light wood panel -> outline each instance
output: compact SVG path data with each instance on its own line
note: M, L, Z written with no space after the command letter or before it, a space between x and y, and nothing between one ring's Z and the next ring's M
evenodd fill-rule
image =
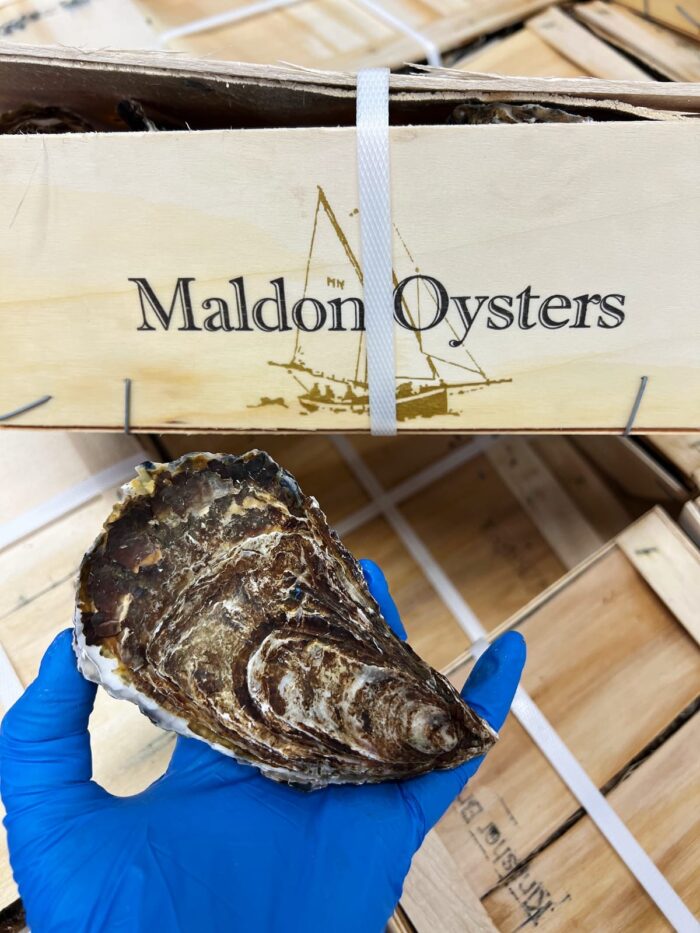
M700 583L700 556L671 523L657 512L650 513L587 561L510 619L506 627L519 629L528 641L528 658L523 685L598 787L617 781L634 758L650 752L679 716L693 710L700 684L700 651L689 629L674 615L678 605L674 593L666 606L656 569L636 568L625 553L633 534L648 547L674 554L694 567L688 579L691 600ZM510 897L509 925L528 907L527 887L513 891L503 879L512 877L515 886L530 855L544 845L546 850L577 811L579 805L517 721L510 717L499 741L476 776L438 826L440 836L474 889L482 896L502 885L498 911L489 907L498 926ZM547 877L534 876L545 890L564 897L568 883L580 890L594 878L578 880L568 861L561 862L556 891L549 887ZM629 916L655 914L639 891ZM462 681L472 662L466 661L451 667L454 681ZM659 796L676 794L672 780L658 784ZM607 913L586 917L596 928L607 921ZM543 894L530 887L533 903ZM549 917L553 929L568 929ZM664 834L663 824L656 824L659 838ZM561 913L562 918L571 924L572 914ZM576 911L585 909L579 900Z
M592 76L600 78L640 81L650 80L649 75L644 71L579 24L557 6L553 6L527 21L526 28L535 34Z
M642 18L624 7L614 3L592 0L592 2L576 4L573 9L576 15L596 33L660 73L676 81L700 81L700 43Z
M365 394L355 406L344 397L362 353L360 331L286 329L283 321L242 331L203 328L225 326L221 301L235 301L231 279L243 275L249 300L272 313L272 282L284 278L290 314L304 292L322 303L326 324L332 300L361 295L356 258L359 249L354 128L335 126L279 130L273 147L268 129L3 137L0 147L0 201L8 213L0 237L0 260L7 271L2 318L0 407L9 410L49 392L52 401L19 417L20 425L122 428L124 378L133 379L132 423L139 430L368 430L369 420ZM426 268L456 297L508 295L512 308L526 307L525 282L537 290L529 327L515 313L506 327L487 326L483 308L461 346L450 346L461 320L456 302L419 345L412 327L396 324L398 384L414 393L398 404L401 431L620 431L626 424L642 372L650 377L634 430L697 430L700 380L694 343L696 278L693 246L700 234L692 193L697 186L699 122L665 119L570 125L391 126L394 222L409 250L396 241L396 271L400 282ZM4 59L16 85L1 84L3 96L46 84L59 68L90 76L95 92L109 80L110 96L122 87L176 84L178 101L195 74L217 84L211 96L231 116L242 99L260 101L292 123L305 87L337 110L352 105L350 78L254 70L183 62L180 70L163 60L96 54L78 64L61 53L16 52ZM447 120L450 100L469 95L476 85L465 76L398 78L423 109L440 105L441 120ZM616 325L597 310L588 327L573 326L577 294L599 295L604 282L625 298L625 317ZM560 102L607 94L611 83L529 81L526 86ZM144 278L178 318L177 326L142 321ZM197 322L190 330L180 320L175 285L189 279ZM645 100L661 96L655 84L623 84L614 92ZM546 321L547 301L562 293L564 328ZM662 96L691 108L698 90L679 85ZM436 180L429 186L415 184L427 164L436 166ZM317 383L340 392L323 402L312 396ZM522 83L503 80L497 86L523 99ZM658 308L673 304L675 326L670 332ZM615 99L604 104L612 116L626 108ZM494 80L482 80L482 95L494 92ZM674 249L660 254L655 244L673 241ZM84 84L64 76L76 95ZM37 242L42 242L42 264L36 265ZM437 376L428 374L428 359L435 360ZM320 201L319 186L336 222Z
M153 48L154 34L146 14L140 11L131 0L83 0L77 3L65 2L58 0L12 0L0 4L0 40L23 44L53 44L81 48L98 48L103 47L141 49Z
M652 452L656 452L665 463L676 473L691 492L700 491L700 438L693 435L651 435L643 439L644 443L649 445Z
M452 67L467 72L512 75L528 75L546 77L575 77L588 75L588 71L562 54L532 30L524 28L502 39L495 39L476 51L469 53Z
M671 27L700 41L700 0L684 0L683 4L672 0L620 0L621 4L653 20Z
M404 883L401 903L417 933L434 933L438 930L442 933L496 933L497 929L479 900L466 883L437 832L430 832L413 859L410 871Z
M553 6L526 21L522 29L504 38L493 40L477 51L469 53L454 66L460 70L498 74L566 77L587 76L624 80L643 81L651 80L648 74L557 7Z
M574 929L657 932L671 929L588 817L584 817L535 857L516 878L498 885L483 902L501 933L519 930L528 922L549 933ZM697 752L700 742L700 715L696 715L608 794L609 802L691 911L700 916L700 889L697 884L697 852L700 845L700 777Z
M265 62L288 61L309 67L353 70L381 65L395 67L407 62L425 60L426 54L424 47L356 0L305 0L287 8L270 12L204 33L173 40L166 47L212 58ZM521 20L546 5L545 0L392 0L385 8L405 24L421 33L443 50L452 48ZM142 0L157 33L199 18L246 5L247 0L237 0L233 3L212 0L196 3Z
M114 434L72 434L63 432L17 431L7 430L0 438L2 495L0 499L0 523L11 520L106 468L126 458L139 455L143 450L142 444L134 437Z
M586 557L613 534L622 530L629 522L629 513L617 503L608 486L566 439L555 439L538 449L548 452L549 463L538 453L537 442L502 438L485 453L473 459L399 506L401 510L484 625L493 628L559 578L565 570Z

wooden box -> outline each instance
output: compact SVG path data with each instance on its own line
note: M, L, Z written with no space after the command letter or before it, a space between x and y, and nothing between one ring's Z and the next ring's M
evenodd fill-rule
M686 604L672 608L677 594L695 600L697 566L687 568L687 545L681 545L666 520L654 514L628 529L632 514L575 446L565 438L357 438L349 445L323 437L239 437L167 435L152 439L19 432L5 435L15 444L2 481L7 484L27 457L64 465L42 499L35 490L26 503L36 517L48 501L54 505L34 529L0 550L0 646L9 662L0 681L6 686L11 675L28 684L51 637L71 622L76 566L109 510L115 487L85 487L86 463L97 471L92 476L124 481L130 472L116 479L116 466L146 457L173 457L192 449L224 449L235 453L260 445L296 474L305 490L315 494L354 554L374 558L384 567L414 647L436 667L449 667L456 681L467 675L469 640L445 599L441 579L454 586L488 631L499 631L506 616L525 633L530 649L528 689L600 785L624 768L686 703L697 673L688 639L672 614L687 615ZM403 910L418 931L488 929L496 909L484 893L492 886L488 864L479 864L464 837L463 800L419 853L406 885ZM512 753L535 781L524 793L518 853L528 853L576 814L576 805L514 721L509 723L495 752L470 789L486 809L520 791L518 776L507 765ZM136 793L163 772L174 738L156 728L130 704L117 702L100 691L91 725L95 778L116 794ZM656 597L622 553L662 546L662 557L670 540L677 580ZM597 729L611 702L622 703L620 732L608 732L602 752L596 744ZM634 715L628 708L640 692L638 677L648 683L658 672L665 686ZM0 856L0 908L12 903L16 894L4 848ZM396 514L426 546L435 566L421 564ZM581 686L582 704L569 703L567 691ZM365 469L382 488L368 490ZM592 709L586 705L597 686L601 689ZM654 534L638 546L640 529ZM535 800L540 781L545 805ZM553 713L562 696L562 718ZM619 700L630 684L630 700ZM599 548L612 535L617 543ZM596 838L584 842L595 850Z
M6 211L0 241L5 297L0 314L0 417L50 395L52 399L1 424L119 430L202 430L367 431L369 423L355 147L354 77L151 56L8 47L0 52L0 109L60 103L79 112L98 132L0 137L0 201ZM627 424L644 375L649 380L634 422L635 432L699 429L700 372L695 300L699 285L695 249L700 229L694 198L699 187L700 89L697 85L471 77L456 72L392 77L391 148L394 248L397 414L400 431L620 432ZM455 106L473 101L570 107L592 123L454 125ZM117 108L135 100L168 132L118 132ZM131 380L130 410L125 413L125 380Z
M452 49L486 33L494 32L522 20L547 4L545 0L395 0L391 3L366 4L361 0L291 0L282 8L265 10L247 0L233 0L224 4L215 0L203 0L195 5L169 0L107 0L57 5L51 0L12 0L3 4L0 13L0 35L17 43L49 43L85 48L156 48L209 58L262 63L290 62L307 67L355 70L362 67L397 66L426 59L427 49L409 30L419 33L438 50ZM179 35L185 25L222 14L230 14L231 20L191 34ZM252 6L249 16L241 13Z
M693 913L700 914L693 853L698 843L698 769L700 658L697 608L700 598L700 554L660 509L648 513L507 621L504 628L521 630L529 646L523 686L600 790ZM546 930L594 929L667 930L664 920L518 721L511 716L494 751L435 830L464 879L482 902L497 929L508 932L530 924ZM461 684L470 670L467 657L448 668L452 681Z

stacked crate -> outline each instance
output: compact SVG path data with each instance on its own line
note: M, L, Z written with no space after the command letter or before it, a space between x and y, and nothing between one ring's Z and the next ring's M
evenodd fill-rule
M71 623L76 565L109 511L117 485L129 477L134 462L150 457L174 457L194 449L239 453L252 447L268 449L320 503L354 555L376 559L388 576L413 647L434 666L445 668L460 686L471 665L462 609L472 614L492 637L505 627L518 627L528 640L529 656L525 685L546 716L681 895L690 897L684 846L696 830L688 786L694 774L688 749L700 668L691 630L700 587L699 556L663 512L639 516L649 503L635 496L620 496L606 476L568 438L354 438L259 436L244 437L168 435L154 441L115 436L14 433L2 435L12 445L4 479L13 511L3 516L15 532L0 552L0 642L8 662L2 683L16 674L15 690L32 680L49 639ZM655 929L657 915L517 721L511 717L493 754L414 861L395 929L437 930L515 929L539 897L555 906L536 915L553 930L570 928L587 910L600 926L620 908L613 894L596 886L577 852L603 866L623 894L624 913ZM130 794L142 789L163 772L174 741L128 705L99 692L92 726L95 778L116 794ZM0 905L10 910L16 894L5 853L0 861ZM576 871L565 867L576 856Z

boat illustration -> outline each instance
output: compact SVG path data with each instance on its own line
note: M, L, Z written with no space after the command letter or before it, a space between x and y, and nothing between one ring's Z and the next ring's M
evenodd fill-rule
M327 345L314 334L297 330L293 356L287 363L269 362L285 369L299 386L298 402L304 411L312 413L324 410L335 413L346 412L365 414L369 411L369 401L364 331L357 331L357 349L345 359L332 363L328 360ZM396 413L399 421L449 414L450 393L471 391L499 383L511 382L510 378L491 380L467 349L463 347L463 360L447 359L427 349L421 331L414 330L408 359L404 346L397 362L401 371L396 378ZM361 290L363 278L359 262L323 189L319 186L304 286L305 296L312 273L316 276L327 273L340 265L347 270L349 262ZM434 302L424 282L418 279L403 291L403 313L413 326L421 326L421 300L434 310ZM398 230L394 228L405 255L415 268L415 262ZM444 322L456 339L457 334L447 318ZM327 281L338 285L336 278L327 275ZM394 287L399 283L394 270Z

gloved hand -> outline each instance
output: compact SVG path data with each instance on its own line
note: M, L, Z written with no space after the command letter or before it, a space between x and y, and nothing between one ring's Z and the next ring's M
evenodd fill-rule
M97 688L78 673L69 630L56 637L44 656L38 676L4 718L0 734L0 789L5 807L11 861L32 933L116 933L234 933L316 933L321 931L381 933L397 902L414 852L481 762L477 759L455 769L401 782L359 786L336 786L308 793L264 779L254 767L241 765L197 740L179 737L167 772L146 790L130 798L116 798L92 781L91 753L87 726ZM524 664L524 642L518 633L506 633L477 661L462 696L498 730L506 716ZM364 574L386 620L401 638L406 635L380 569L363 561Z

